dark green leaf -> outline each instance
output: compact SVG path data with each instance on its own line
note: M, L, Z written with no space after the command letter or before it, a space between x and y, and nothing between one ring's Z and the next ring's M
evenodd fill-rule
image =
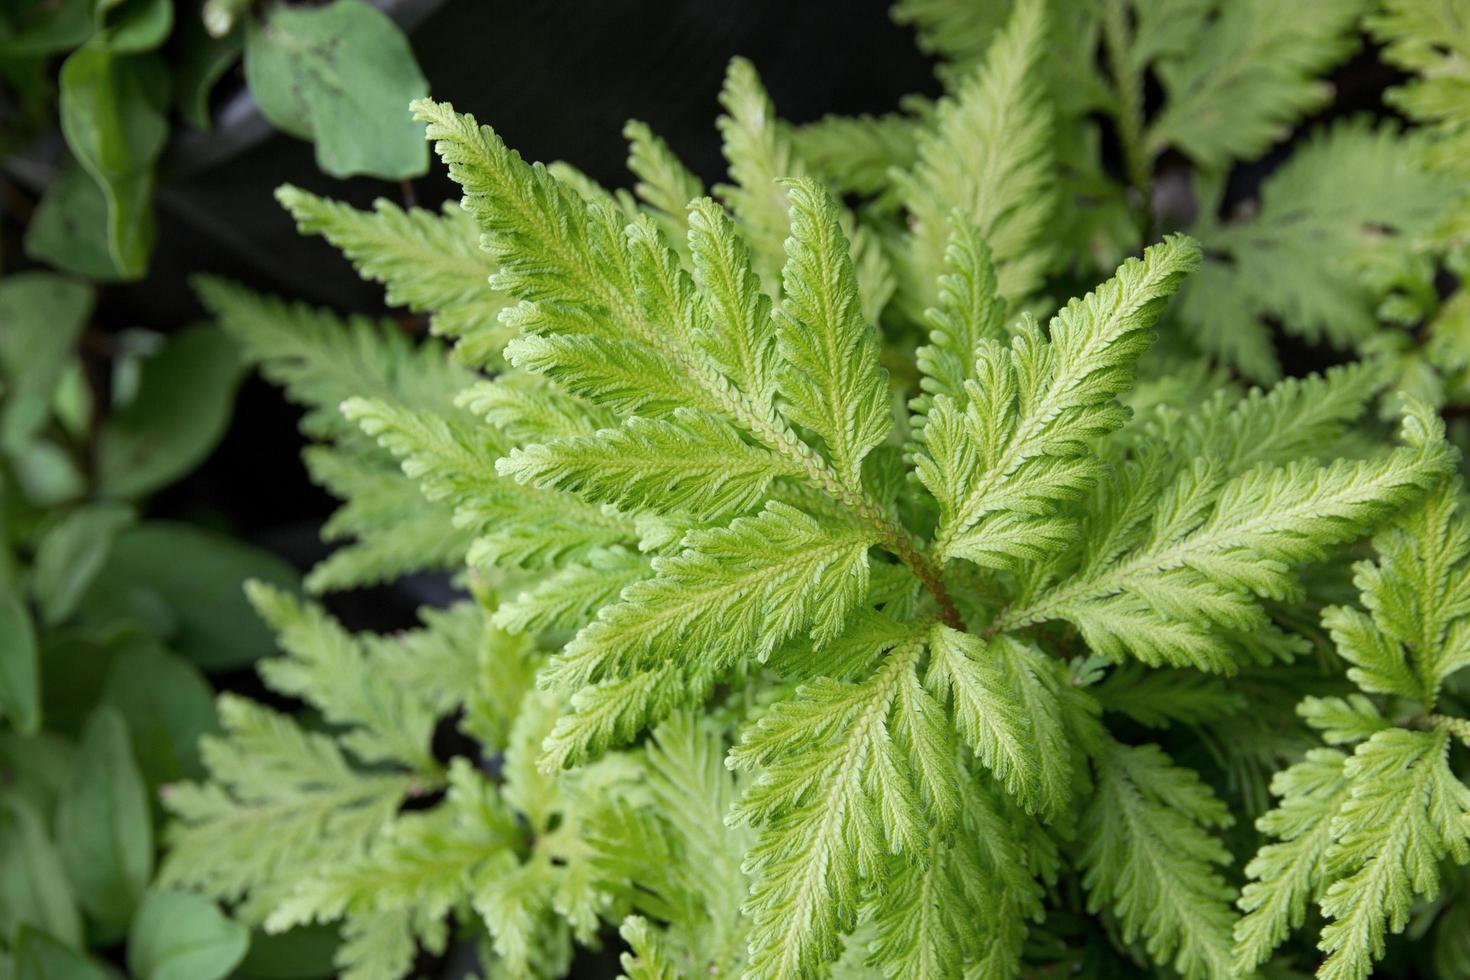
M214 327L197 327L173 336L160 353L144 362L137 396L107 421L101 433L98 477L102 492L128 499L146 494L186 474L207 456L226 429L235 391L243 375L243 365L231 340Z
M244 926L224 916L211 900L195 894L175 891L151 891L140 908L129 931L127 954L129 972L137 980L218 980L228 974L244 958L249 942L249 932Z
M71 945L79 944L82 934L82 925L64 867L40 816L27 800L9 794L0 794L0 935L11 936L19 925L31 925Z
M139 278L145 271L155 232L152 208L154 181L153 167L167 136L168 127L164 112L168 99L168 73L162 62L151 56L121 55L94 41L75 51L63 65L60 75L62 129L72 153L101 186L107 202L109 249L117 268L125 277Z
M0 405L0 446L15 453L28 444L50 417L53 396L81 330L92 312L93 294L89 286L52 274L37 272L12 275L0 280L0 374L4 378L5 396Z
M428 86L415 61L407 40L388 17L360 0L336 0L328 6L311 8L274 7L266 21L250 24L246 39L245 66L247 81L263 113L277 127L293 135L315 141L317 165L336 178L366 173L392 180L424 174L428 165L428 149L422 126L412 120L408 103L427 94Z
M0 710L22 733L34 733L39 727L41 717L38 654L35 636L28 611L18 595L8 586L0 585Z
M0 18L0 57L7 60L30 56L47 55L69 50L85 42L94 30L90 0L52 0L52 2L20 2L12 16Z
M212 36L206 29L203 17L189 17L178 38L179 57L175 82L175 102L181 115L189 125L202 130L210 127L208 100L214 85L240 57L243 42L241 32L235 31L220 37Z
M74 160L70 158L47 187L26 231L24 242L26 254L33 259L45 262L60 269L100 281L113 281L123 278L108 247L106 198L101 188L88 172Z
M71 784L60 802L56 820L58 845L64 864L83 907L103 925L110 928L125 928L145 891L153 868L153 842L148 797L134 757L127 723L116 709L106 705L97 709L84 730Z
M95 17L104 42L109 49L118 53L138 53L154 50L167 39L173 25L173 0L96 0Z
M283 933L268 933L258 929L252 933L249 952L237 971L237 976L251 980L315 980L336 975L334 960L341 941L337 925L295 927Z
M128 720L138 764L150 789L186 778L195 780L204 776L197 745L199 736L214 731L218 725L212 692L196 666L156 645L151 639L138 638L113 659L101 699L117 708Z
M42 539L37 552L32 581L34 593L45 625L54 626L69 617L105 562L116 534L135 520L132 508L120 504L100 503L78 508L49 530Z
M67 740L46 732L26 736L13 732L0 732L0 767L8 791L27 801L41 817L44 825L49 825L59 798L70 783L75 750Z
M256 578L290 591L299 591L299 576L288 564L269 554L219 534L183 524L149 522L122 533L115 543L111 557L83 603L84 614L98 622L120 618L147 618L168 646L208 671L242 666L276 649L273 637L244 598L243 582ZM164 618L159 615L160 608L169 612Z
M16 941L14 952L15 980L111 980L108 973L97 963L81 952L36 929L23 926Z

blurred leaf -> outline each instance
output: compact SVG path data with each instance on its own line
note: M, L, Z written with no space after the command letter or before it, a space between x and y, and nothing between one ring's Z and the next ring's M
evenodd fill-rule
M0 372L6 389L0 407L0 445L12 453L21 449L42 429L50 415L53 395L83 327L92 312L93 292L89 286L49 273L29 271L0 279Z
M59 798L70 783L75 750L67 740L46 732L26 736L13 732L0 732L0 772L4 773L6 791L26 800L40 816L44 825L49 825Z
M0 58L8 59L51 54L72 49L86 41L94 29L90 0L53 0L46 2L20 0L16 3L0 3Z
M212 901L200 895L176 891L151 891L140 908L129 931L127 955L129 973L137 980L218 980L230 973L245 955L249 942L249 931L242 925L223 915Z
M139 53L154 50L167 39L173 25L173 0L96 0L94 10L95 21L107 48L116 53Z
M122 647L118 635L94 629L68 627L47 632L40 640L40 666L42 677L55 679L54 683L42 683L42 712L47 730L78 737L87 720L100 701L104 684L113 659Z
M243 583L248 579L260 579L292 592L300 589L298 573L277 557L228 537L184 524L149 521L118 536L110 559L83 603L84 615L100 623L110 618L148 618L167 629L165 644L207 671L240 667L275 649L273 636L244 598ZM160 606L168 610L171 617L161 625L156 611Z
M266 118L287 133L315 141L317 166L335 178L367 173L392 180L423 174L428 167L428 148L421 125L413 120L407 107L412 100L427 95L428 87L405 37L388 17L360 0L337 0L326 7L309 8L274 7L263 23L250 23L245 46L245 72L250 89Z
M74 160L70 158L47 187L25 233L24 245L27 256L66 271L101 281L115 281L123 277L109 250L107 232L107 200L101 188L89 173Z
M259 929L252 931L249 952L240 965L236 975L247 980L315 980L336 975L334 961L340 942L339 927L335 924L296 927L282 933L267 933Z
M86 489L85 479L75 460L61 447L46 439L37 439L13 455L11 460L17 483L30 503L39 507L48 507L83 496Z
M37 644L29 614L18 594L8 586L0 586L0 708L18 730L28 734L38 730L41 717Z
M14 795L0 793L0 935L11 936L19 925L31 925L67 944L76 945L81 941L82 926L70 885L60 858L40 816L29 802Z
M131 737L121 712L105 705L94 712L83 733L70 786L59 803L56 821L58 846L65 867L83 907L103 925L112 928L125 928L146 891L153 866L153 839L148 797L132 751Z
M189 17L181 30L177 43L179 52L175 80L175 102L181 115L189 125L201 130L209 129L210 121L208 100L214 85L240 57L243 41L241 32L237 31L216 38L206 30L203 17Z
M150 789L183 779L199 779L204 775L197 744L199 737L218 728L212 691L196 666L156 645L151 639L139 639L120 652L111 663L101 700L117 708L127 719L139 767Z
M73 53L62 66L60 76L60 109L62 129L71 151L102 188L107 204L109 250L119 271L128 279L144 275L155 232L152 205L154 182L153 167L167 137L168 125L164 113L168 100L169 73L157 57L119 54L94 40Z
M80 599L104 564L116 534L136 519L132 508L120 504L99 503L82 507L72 512L47 532L39 544L34 567L32 585L45 625L54 626L71 615Z
M185 475L207 456L227 428L235 391L245 371L234 345L224 333L212 327L196 327L173 336L160 353L144 362L137 397L107 420L100 437L98 469L99 489L110 496L129 498L141 496Z
M14 960L15 980L111 980L108 973L97 963L83 953L66 945L49 935L24 926L17 937L13 956Z

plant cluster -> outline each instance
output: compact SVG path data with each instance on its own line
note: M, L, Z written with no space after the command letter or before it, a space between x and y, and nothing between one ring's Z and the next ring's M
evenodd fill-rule
M338 0L311 8L242 0L9 0L0 4L0 74L14 98L0 101L0 153L41 145L59 128L67 150L48 164L57 170L26 233L25 248L31 259L102 282L143 278L156 235L153 205L157 171L175 114L196 131L211 127L210 94L216 84L243 58L244 78L261 114L279 130L314 142L320 169L338 178L362 173L395 180L424 174L429 162L421 138L401 106L429 91L408 44L391 19L363 0Z
M728 182L708 189L645 124L628 124L633 191L607 190L566 164L527 164L489 125L425 98L412 107L463 199L436 212L380 202L367 212L288 186L277 193L304 233L323 236L435 334L416 343L392 321L344 317L201 276L198 296L247 360L303 407L309 474L342 503L323 531L340 545L303 583L254 581L246 592L281 650L256 665L268 695L222 694L196 770L172 774L156 893L220 903L234 923L289 944L336 932L334 969L352 980L391 980L465 942L487 977L565 976L580 948L619 942L625 977L1295 977L1362 980L1375 970L1452 977L1470 972L1470 794L1462 746L1470 743L1470 536L1457 445L1470 354L1466 293L1469 6L1464 0L1330 0L1293 6L1254 0L1016 0L1008 5L904 0L895 11L942 60L944 95L885 116L784 123L750 63L732 62L719 100ZM1309 127L1245 209L1221 213L1233 178L1333 99L1325 79L1370 35L1406 79L1386 96L1403 120L1331 119ZM396 636L348 632L317 597L422 571L455 573L465 596ZM83 730L77 782L96 794L89 752L126 713L102 705ZM1279 335L1320 355L1320 372L1285 378ZM56 591L44 573L48 535L27 578L43 616Z

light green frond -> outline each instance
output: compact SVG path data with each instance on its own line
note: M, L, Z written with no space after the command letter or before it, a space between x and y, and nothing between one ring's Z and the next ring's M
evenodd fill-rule
M473 220L455 204L447 204L441 215L415 208L404 210L381 198L375 201L371 213L322 198L286 184L276 190L277 200L293 215L302 234L320 234L343 252L365 278L385 285L387 303L432 315L433 332L456 339L455 354L461 362L474 367L498 366L501 350L512 334L497 318L507 299L488 285L498 266L479 246L480 234Z
M716 676L697 663L690 665L671 663L582 687L571 696L569 710L560 716L544 743L539 765L543 770L551 772L580 764L614 746L628 743L647 727L678 711L704 703L714 685Z
M1085 811L1079 836L1089 912L1110 908L1118 917L1125 943L1139 939L1157 963L1171 965L1188 980L1227 980L1234 977L1231 931L1235 920L1229 905L1235 895L1217 869L1230 861L1230 854L1208 828L1229 826L1230 813L1193 771L1176 766L1157 746L1128 746L1109 740L1097 758L1097 792Z
M984 765L1028 811L1054 815L1068 803L1071 783L1071 752L1066 735L1052 666L1039 652L1005 636L988 644L981 638L936 625L930 639L931 657L927 682L951 701L956 729Z
M890 171L895 168L906 170L913 166L917 152L918 122L911 117L897 112L880 116L843 116L829 115L794 129L792 136L801 155L837 193L890 196L893 192Z
M1082 300L1074 300L1053 319L1048 342L1031 330L1017 337L1009 348L983 341L964 405L945 397L937 399L923 432L928 451L916 461L918 476L940 504L940 523L935 540L936 558L964 557L984 565L1014 566L1017 558L1038 558L1054 548L1064 533L1052 517L1060 501L1077 497L1094 478L1098 464L1087 442L1122 425L1127 416L1114 397L1130 383L1133 364L1149 343L1148 330L1183 276L1198 264L1198 248L1191 240L1177 236L1147 250L1143 259L1126 261L1114 278Z
M410 413L388 403L351 399L342 407L345 413L401 460L405 474L419 483L429 500L444 500L454 505L457 525L476 538L468 556L472 564L501 563L539 568L584 556L595 550L637 540L637 531L631 519L612 514L564 493L521 486L495 472L495 461L507 448L491 428L432 415Z
M1217 460L1223 475L1234 476L1260 464L1281 465L1300 458L1329 456L1340 444L1348 425L1362 416L1383 382L1373 366L1361 362L1329 369L1323 374L1282 380L1266 391L1255 388L1237 401L1218 395L1190 419L1198 451Z
M601 609L616 602L625 588L652 575L649 558L623 550L591 555L586 565L573 565L552 574L499 606L494 617L495 626L513 633L578 630L590 623Z
M531 486L569 491L591 502L612 505L626 511L651 511L662 514L686 514L709 523L754 509L767 499L773 480L802 475L794 465L766 449L744 442L737 431L720 417L679 408L669 420L630 418L619 428L518 448L497 462L496 469L501 475Z
M1265 181L1252 218L1199 230L1210 260L1182 295L1178 313L1199 348L1262 382L1274 381L1280 374L1269 340L1272 321L1310 342L1327 341L1338 347L1360 344L1379 330L1378 306L1389 290L1382 277L1368 274L1375 267L1402 261L1442 212L1445 199L1458 187L1455 181L1424 167L1421 136L1355 117L1318 132ZM1229 10L1250 8L1245 2Z
M944 395L960 405L968 399L965 383L977 379L976 361L985 351L984 341L1000 343L1008 340L1003 322L1006 306L1000 296L992 257L979 227L963 219L954 221L944 259L945 274L939 277L937 305L925 311L930 343L918 349L914 358L921 373L922 393L910 405L919 418L927 414L935 396Z
M1207 169L1221 169L1235 159L1253 159L1285 136L1294 122L1331 100L1331 88L1317 77L1349 54L1357 46L1356 25L1366 6L1365 0L1332 0L1286 8L1267 0L1244 0L1222 4L1209 30L1199 36L1205 42L1158 61L1156 68L1166 95L1165 107L1146 135L1153 154L1169 146L1177 147Z
M318 605L299 601L287 593L254 580L245 589L256 610L277 634L277 640L287 657L260 661L261 677L277 692L303 698L316 706L330 723L351 727L341 742L355 755L366 763L398 762L428 773L436 769L429 746L435 716L425 703L392 684L373 669L368 652Z
M1342 745L1360 742L1392 726L1391 722L1383 717L1371 701L1363 695L1354 694L1347 697L1307 697L1298 705L1297 712L1310 727L1320 732L1323 740L1332 745Z
M163 801L176 820L169 832L170 854L161 874L164 883L194 888L229 902L243 902L236 912L247 921L259 921L317 869L360 857L415 784L413 775L359 771L350 766L330 737L302 730L286 716L228 694L218 704L224 734L204 737L200 747L212 782L172 785Z
M502 371L492 380L476 382L463 390L456 399L456 403L504 434L513 443L541 442L577 435L591 435L616 423L616 416L559 388L543 376L519 371Z
M442 804L427 812L403 814L386 826L370 850L356 860L322 868L272 911L264 926L275 933L296 926L392 912L410 913L417 919L438 920L463 903L474 882L490 867L503 871L507 858L514 859L514 845L520 833L514 818L488 782L463 759L458 759L449 776L448 791Z
M867 596L868 547L875 542L871 532L858 527L829 527L791 507L772 502L758 516L738 518L726 528L696 531L686 536L681 555L653 559L654 577L628 586L617 603L606 608L552 659L543 681L568 691L590 682L668 660L705 664L714 670L753 660L764 661L778 645L800 632L808 632L819 647L841 632L848 614Z
M1470 858L1470 793L1449 768L1447 757L1449 738L1445 733L1388 729L1361 744L1343 768L1352 790L1331 824L1333 842L1324 859L1334 880L1320 900L1323 915L1330 920L1323 930L1319 948L1328 955L1317 974L1320 980L1365 980L1375 959L1383 957L1385 933L1403 931L1416 895L1431 898L1439 891L1439 862L1451 854L1459 864Z
M677 244L687 236L690 227L686 214L689 203L705 194L703 184L673 153L666 143L652 132L646 124L631 120L624 126L623 135L629 142L628 167L638 180L633 191L651 209L669 239Z
M538 164L529 166L487 126L478 126L472 116L458 114L447 104L418 99L412 106L418 119L428 124L426 133L453 178L464 191L462 206L476 221L484 235L483 244L499 268L492 287L526 302L550 304L563 330L575 332L606 330L606 325L636 315L628 288L628 272L621 246L623 221L614 207L590 205L577 191L559 181Z
M1342 770L1347 757L1339 751L1313 748L1302 761L1272 777L1271 790L1282 801L1257 821L1257 830L1280 841L1263 847L1244 869L1248 880L1237 903L1245 914L1234 928L1236 962L1241 974L1248 974L1263 964L1291 930L1302 926L1308 903L1319 898L1329 878L1324 857L1333 841L1333 821L1346 799L1350 788Z
M786 294L778 316L777 348L781 359L780 392L787 401L786 412L796 422L813 430L823 438L837 473L849 488L857 486L863 458L886 437L892 425L887 385L879 366L875 331L864 317L848 243L839 224L837 208L825 191L810 181L793 181L785 186L791 202L791 237L784 243L788 258L782 274Z
M680 407L694 406L704 410L718 410L719 405L699 389L692 388L673 363L660 353L639 342L575 334L519 337L506 346L506 360L517 368L546 376L570 393L591 401L599 408L615 416L639 415L649 417L664 417Z
M619 928L619 934L630 949L622 953L620 959L622 980L678 980L680 974L674 965L674 961L665 948L659 933L642 916L632 915L624 919Z
M345 503L322 526L322 539L335 543L352 537L353 542L339 546L313 568L305 583L315 593L373 585L424 570L451 570L463 565L469 542L454 523L453 508L442 502L428 502L419 487L390 461L325 446L310 446L302 454L311 480Z
M1458 510L1459 481L1445 481L1418 506L1377 536L1373 543L1380 560L1355 566L1355 582L1372 617L1373 628L1382 635L1377 644L1399 646L1398 660L1417 677L1418 695L1431 709L1443 679L1470 662L1470 525Z
M742 57L731 60L719 98L725 113L717 121L732 184L715 186L716 193L729 205L752 250L754 260L764 282L774 284L784 256L784 243L789 231L787 191L778 181L809 176L804 163L799 157L753 65Z
M1056 203L1051 102L1047 99L1040 67L1047 36L1045 4L1039 0L1021 0L1014 5L1009 21L987 50L984 64L969 74L952 95L940 101L917 145L917 163L899 182L900 198L916 224L905 271L909 305L915 314L934 303L934 280L942 269L951 211L958 208L979 230L994 257L1000 295L1017 300L1037 290L1051 257L1043 231Z
M843 937L855 924L864 880L878 877L890 852L907 852L923 846L926 836L918 792L892 738L889 719L897 691L923 651L921 642L914 640L894 650L878 671L860 685L820 679L801 686L792 698L778 703L747 730L729 758L732 765L758 772L731 816L763 828L747 857L747 867L756 877L746 908L751 924L749 977L809 977L841 954Z
M407 693L441 718L452 713L469 701L484 696L483 689L493 685L514 699L527 688L523 679L517 692L517 676L527 672L523 662L534 657L534 649L526 639L508 634L493 626L490 613L477 602L464 601L442 608L423 607L417 611L423 626L387 635L359 634L354 638L368 653L372 672L382 676L387 684Z
M1078 625L1094 650L1113 659L1129 653L1150 664L1188 665L1215 672L1233 670L1230 644L1217 627L1246 630L1263 628L1265 618L1252 596L1285 597L1294 589L1291 567L1323 557L1334 544L1357 537L1395 511L1410 504L1439 481L1449 462L1437 420L1417 409L1404 420L1405 446L1369 461L1339 460L1325 466L1303 461L1276 469L1258 467L1226 483L1217 493L1197 498L1208 505L1161 509L1148 538L1113 564L1059 584L1043 596L1001 614L994 628L1003 630L1058 617Z
M313 437L354 436L353 426L341 417L337 406L352 396L382 398L413 409L451 413L454 394L472 379L470 372L450 362L443 346L435 341L416 345L391 322L374 322L360 316L344 320L328 312L259 295L222 279L198 276L192 283L202 302L268 379L284 387L289 398L309 408L302 427Z
M777 325L771 314L770 304L752 267L750 253L724 209L707 198L693 201L688 212L688 240L695 281L700 290L700 313L709 325L698 339L723 372L763 411L770 407L776 384Z

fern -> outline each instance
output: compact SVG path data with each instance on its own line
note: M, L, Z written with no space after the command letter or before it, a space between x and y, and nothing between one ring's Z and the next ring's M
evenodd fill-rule
M1470 800L1450 751L1470 734L1454 672L1466 663L1470 544L1443 422L1404 378L1427 363L1445 401L1464 362L1393 331L1443 311L1431 283L1450 240L1437 211L1458 186L1439 152L1457 125L1418 88L1402 96L1427 130L1339 121L1308 138L1264 183L1254 212L1219 216L1229 166L1261 156L1331 96L1321 77L1357 47L1358 0L1269 17L1264 4L910 0L897 11L941 55L944 95L885 116L784 123L749 62L732 63L719 101L728 179L709 190L647 125L628 124L633 191L606 190L568 165L526 163L493 128L428 99L413 107L463 200L437 215L380 205L369 214L285 188L281 202L447 339L410 346L392 327L316 314L205 280L201 294L267 373L308 406L312 472L347 502L327 531L360 539L314 573L322 589L460 563L472 597L401 637L350 636L317 607L256 585L251 593L285 652L259 666L271 690L307 703L328 727L319 732L234 698L223 703L226 732L207 743L210 780L175 788L171 880L210 892L269 929L342 922L339 965L353 977L402 975L417 950L444 950L451 920L500 976L561 976L578 947L620 936L627 977L1004 977L1050 972L1220 980L1282 970L1312 954L1291 937L1320 909L1322 978L1365 978L1418 901L1435 900L1446 859L1465 863ZM1404 67L1434 75L1437 23L1399 0L1372 23ZM1270 334L1276 325L1353 363L1285 381ZM1187 166L1194 214L1173 212L1155 177ZM452 716L476 748L446 762L431 733ZM1370 536L1379 560L1350 568L1344 556Z

